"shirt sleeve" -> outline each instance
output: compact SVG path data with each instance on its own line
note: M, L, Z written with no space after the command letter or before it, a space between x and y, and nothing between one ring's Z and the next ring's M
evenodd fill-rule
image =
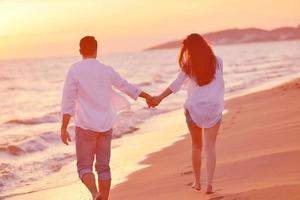
M170 84L169 89L174 93L178 92L183 84L187 78L187 75L182 71L180 71L176 79Z
M72 116L76 115L75 114L76 105L77 87L77 82L75 78L71 69L70 69L67 74L67 75L66 79L64 83L62 99L61 108L61 114L69 114Z
M142 91L141 90L141 89L134 85L129 83L123 78L117 72L112 69L112 75L111 73L112 82L113 86L119 90L126 94L135 100L136 100Z

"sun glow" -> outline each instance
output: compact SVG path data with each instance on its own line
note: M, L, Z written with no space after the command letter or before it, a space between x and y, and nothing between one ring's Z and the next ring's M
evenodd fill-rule
M0 0L0 58L70 55L77 53L77 41L84 35L95 35L103 48L103 52L128 51L140 50L154 44L180 38L191 32L205 32L237 27L253 27L271 28L279 26L297 25L300 21L300 3L296 0L287 0L283 3L278 0L261 1L255 0L248 2L233 0L204 1L200 0L175 1L171 0L160 1L156 0L92 0L88 1L80 0L29 0L25 1L19 0ZM280 12L273 7L281 7Z

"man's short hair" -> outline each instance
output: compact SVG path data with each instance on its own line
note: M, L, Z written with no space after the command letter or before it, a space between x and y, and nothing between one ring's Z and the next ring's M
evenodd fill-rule
M79 43L80 49L80 53L84 56L89 56L94 54L97 50L97 39L96 41L95 37L91 36L87 36L83 37L80 41L80 45Z

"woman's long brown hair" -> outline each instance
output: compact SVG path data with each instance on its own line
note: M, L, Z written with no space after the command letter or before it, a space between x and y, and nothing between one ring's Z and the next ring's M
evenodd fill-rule
M179 64L182 71L188 75L192 79L200 86L205 85L209 83L214 79L215 75L216 67L217 63L216 58L211 48L201 35L195 33L190 35L185 39L183 41L182 47L179 56Z

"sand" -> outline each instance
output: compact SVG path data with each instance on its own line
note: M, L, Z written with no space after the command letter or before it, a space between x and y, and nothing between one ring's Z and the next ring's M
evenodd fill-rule
M129 180L113 189L111 195L111 200L123 199L140 200L155 199L159 200L200 199L234 199L238 200L259 199L285 200L300 199L300 79L281 86L268 90L236 98L226 101L226 108L229 112L224 116L217 143L217 164L214 182L215 194L207 195L202 191L196 191L190 188L193 178L190 156L191 144L189 136L170 147L149 156L143 163L151 165L147 168L138 171L129 176ZM203 167L203 182L205 185L205 171Z
M191 142L188 134L174 144L148 156L141 164L143 168L131 174L126 181L113 188L111 192L111 200L129 199L134 200L172 200L193 199L252 200L269 200L292 200L300 199L300 78L281 86L271 89L227 100L225 106L228 111L224 116L217 142L217 163L214 184L215 193L211 195L204 194L205 184L205 169L203 165L203 191L196 191L191 188L193 177L190 155L191 149ZM79 189L84 187L79 183L67 186L9 198L11 200L43 199L52 200L86 199L80 197ZM188 132L183 121L175 125L170 131L178 130ZM169 129L164 128L161 134L165 134ZM175 115L182 115L180 111ZM177 116L173 115L176 120Z

